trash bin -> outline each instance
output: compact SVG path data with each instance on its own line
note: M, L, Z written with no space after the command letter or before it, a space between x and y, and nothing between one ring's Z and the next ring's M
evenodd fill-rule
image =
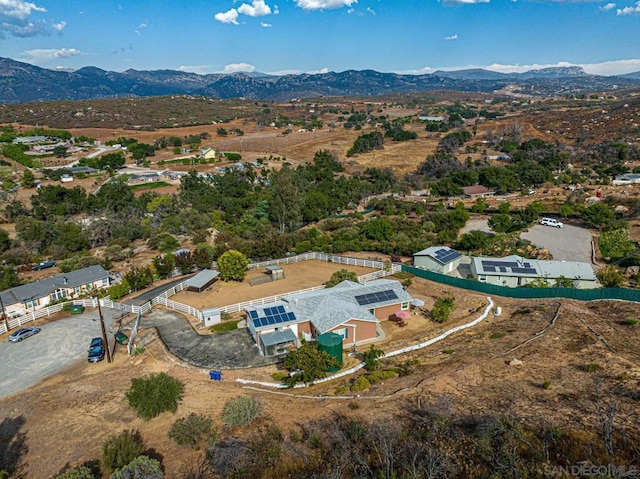
M221 379L221 371L219 371L211 370L209 374L210 374L210 379L212 380L216 380L220 381Z
M85 308L81 305L75 304L70 306L69 310L71 314L81 314L83 313Z
M121 344L121 345L126 343L128 339L128 337L123 333L119 331L115 333L115 339L117 343Z

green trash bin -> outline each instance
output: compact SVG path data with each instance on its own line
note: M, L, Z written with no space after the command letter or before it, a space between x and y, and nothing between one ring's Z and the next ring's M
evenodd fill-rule
M71 314L82 314L84 311L84 306L76 304L73 305L72 304L69 310Z
M117 343L121 344L121 345L126 343L128 339L128 337L123 333L119 331L116 333L115 334L115 339Z

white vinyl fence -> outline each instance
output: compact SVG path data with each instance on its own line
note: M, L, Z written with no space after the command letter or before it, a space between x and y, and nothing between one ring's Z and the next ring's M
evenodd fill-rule
M384 354L381 359L391 357L427 347L438 342L459 331L475 326L486 318L493 309L494 303L490 297L487 296L488 304L481 315L473 321L453 328L435 337L415 345L410 346ZM351 368L318 380L311 384L296 384L293 388L301 388L316 384L340 378L354 373L363 368L366 363L362 362ZM236 381L246 385L256 385L273 388L281 389L289 387L281 383L266 382L249 380L240 378L237 378Z
M251 264L247 267L251 270L265 268L266 266L288 264L311 260L316 260L346 265L358 266L378 270L358 277L358 282L362 284L377 279L399 272L401 268L400 264L333 255L317 252L312 252L285 258ZM99 304L103 307L136 314L149 312L153 306L160 305L193 316L202 322L203 318L202 311L188 305L168 299L187 287L186 280L165 291L142 306L114 302L108 299L101 299ZM284 296L316 291L324 288L324 285L314 287L220 307L220 312L233 313L241 311L246 307L265 304L278 300ZM61 303L37 310L8 320L9 330L17 328L37 319L61 311L66 303ZM80 304L86 307L97 307L97 299L91 298L71 301L72 304ZM6 322L0 322L0 334L8 332Z

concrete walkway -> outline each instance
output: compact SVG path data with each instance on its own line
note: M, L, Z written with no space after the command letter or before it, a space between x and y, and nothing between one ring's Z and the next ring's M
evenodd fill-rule
M141 328L153 327L157 329L159 336L170 352L182 360L195 366L210 369L237 369L258 367L277 363L277 358L266 358L261 355L258 348L248 330L244 328L229 332L215 335L201 335L195 332L185 316L175 311L156 309L141 319Z

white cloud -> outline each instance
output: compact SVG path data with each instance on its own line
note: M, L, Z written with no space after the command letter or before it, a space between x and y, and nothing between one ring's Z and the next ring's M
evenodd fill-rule
M47 12L46 8L38 6L34 3L21 0L0 0L0 39L4 39L7 33L16 37L34 37L40 35L50 35L51 31L49 25L43 20L33 20L32 15L37 12Z
M372 8L368 7L367 7L366 11L371 14L375 16L376 14L376 13Z
M607 11L611 10L616 7L616 4L614 3L608 3L605 5L598 8L603 11Z
M247 63L237 63L233 64L228 64L224 66L223 73L227 73L227 74L231 73L242 72L251 72L255 71L255 66Z
M563 67L578 66L583 68L586 73L590 74L607 76L616 75L640 71L640 59L628 59L626 60L620 60L597 63L587 63L581 64L566 62L560 62L553 64L507 65L501 64L493 64L483 67L489 70L507 73L517 72L519 73L528 71L552 67Z
M264 22L261 22L261 26L264 28L268 28L272 27L272 24Z
M274 15L278 15L280 13L279 11L279 7L276 5L274 5L273 12Z
M264 0L252 0L252 4L243 4L237 9L238 13L246 15L252 17L257 17L269 15L271 14L271 8L266 4Z
M2 16L23 21L29 18L33 12L46 12L47 10L43 7L38 6L33 3L20 0L0 0L0 16Z
M640 1L637 1L634 6L629 7L625 7L621 9L617 9L616 14L619 16L638 14L640 14Z
M238 25L237 19L238 17L238 11L233 8L225 12L221 12L214 15L215 20L220 21L221 23Z
M141 29L147 28L148 25L146 20L144 21L140 24L138 28Z
M30 60L37 63L40 62L45 62L54 59L68 58L81 55L85 55L85 53L77 49L73 48L68 49L66 48L62 48L58 49L34 49L25 51L24 54L28 56Z
M452 34L454 35L445 36L444 39L446 41L453 41L458 39L458 35L456 34Z
M311 10L334 9L341 8L345 6L351 7L354 4L358 3L358 0L294 0L297 5L301 8L305 10Z
M66 26L67 23L64 21L60 21L62 22L54 23L51 25L54 31L58 32L62 32Z

